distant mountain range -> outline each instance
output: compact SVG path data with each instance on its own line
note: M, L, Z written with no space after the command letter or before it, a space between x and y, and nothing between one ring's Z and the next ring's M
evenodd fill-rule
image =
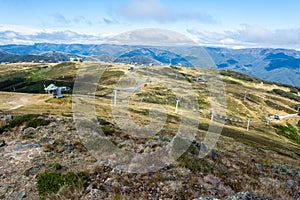
M80 57L86 60L99 60L107 62L137 63L140 64L164 64L181 65L189 67L193 67L192 63L193 57L187 57L173 52L170 47L168 50L157 47L135 46L108 44L95 45L77 44L61 44L39 43L32 45L6 45L0 46L0 62L40 62L38 61L51 62L67 61L72 57ZM216 64L216 67L220 69L228 69L245 73L263 79L298 86L300 86L300 52L295 50L281 49L258 48L242 49L213 48L209 47L204 47ZM196 53L202 47L191 47L191 51Z

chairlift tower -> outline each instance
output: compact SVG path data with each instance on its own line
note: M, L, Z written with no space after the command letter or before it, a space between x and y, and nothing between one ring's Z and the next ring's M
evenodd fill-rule
M250 125L251 120L249 119L248 118L247 125L247 131L249 131Z
M117 107L116 106L117 102L116 104L117 98L117 87L114 87L113 90L114 94L113 107Z
M248 91L246 89L243 100L245 101L247 97L248 94L247 93Z
M179 98L176 98L176 102L175 113L178 113L178 107L180 100Z

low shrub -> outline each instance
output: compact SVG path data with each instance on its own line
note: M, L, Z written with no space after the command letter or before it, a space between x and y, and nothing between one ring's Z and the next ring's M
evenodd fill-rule
M39 126L44 126L49 124L51 122L48 120L43 119L40 115L36 114L25 114L27 115L18 116L14 118L10 121L4 126L0 127L0 134L4 132L4 131L8 131L9 129L23 125L25 125L25 128L31 127L35 128Z

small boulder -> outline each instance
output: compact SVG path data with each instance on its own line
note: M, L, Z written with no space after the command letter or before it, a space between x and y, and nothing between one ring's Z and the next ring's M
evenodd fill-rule
M0 147L6 146L7 145L5 141L2 139L0 139Z
M254 164L257 170L262 171L263 171L263 168L261 164L257 163Z
M292 189L296 188L299 184L297 181L293 180L287 180L286 183L286 189Z
M216 160L216 159L220 158L220 156L215 149L212 149L211 154L211 158L212 160Z
M263 200L263 199L255 195L250 193L251 192L241 192L234 194L235 195L228 196L224 199L227 200Z
M26 198L26 192L25 191L19 192L16 191L12 193L5 197L7 198L4 199L9 200L22 200L25 196Z
M295 199L300 199L300 189L294 193L294 195Z
M36 129L31 127L27 127L29 128L24 129L23 133L26 135L33 135L37 133Z

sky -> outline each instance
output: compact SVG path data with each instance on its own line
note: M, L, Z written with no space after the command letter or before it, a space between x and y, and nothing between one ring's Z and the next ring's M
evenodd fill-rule
M300 49L300 1L296 0L175 0L112 0L108 1L92 0L15 0L0 0L0 45L7 44L30 44L43 42L56 43L102 43L109 38L124 32L144 28L158 28L171 30L185 35L201 45L234 48L255 48L262 47Z

